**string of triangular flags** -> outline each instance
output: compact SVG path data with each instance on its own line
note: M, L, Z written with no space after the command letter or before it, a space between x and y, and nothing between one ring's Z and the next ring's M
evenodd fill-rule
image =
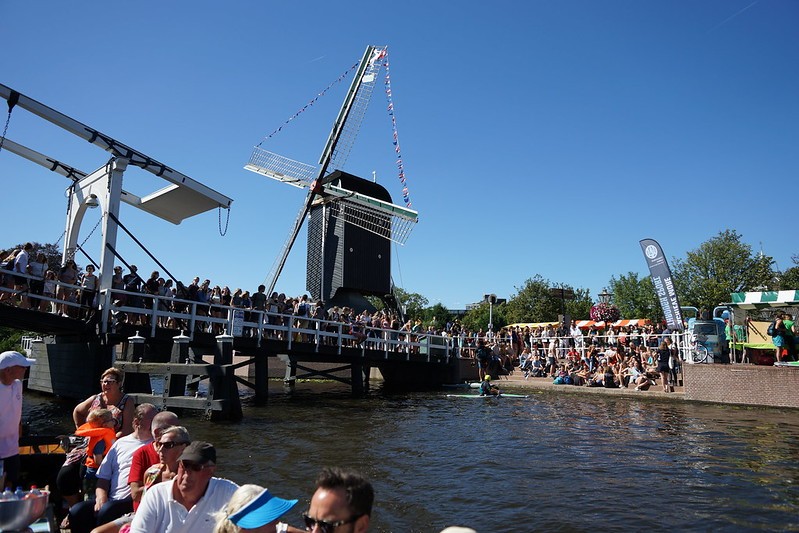
M334 81L318 94L299 110L285 121L282 125L262 139L256 146L259 147L266 141L279 132L287 125L310 107L312 106L334 86L347 78L350 72L357 67L360 61L358 61L348 69Z
M402 192L403 200L405 201L406 207L410 208L412 204L409 195L409 190L407 186L404 168L398 134L393 102L390 78L390 66L388 58L387 47L385 51L383 67L385 68L385 91L388 104L387 109L391 118L393 139L392 140L397 157L396 162L399 179L403 187Z

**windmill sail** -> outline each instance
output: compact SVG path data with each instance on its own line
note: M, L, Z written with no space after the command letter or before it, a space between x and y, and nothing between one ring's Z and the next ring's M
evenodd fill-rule
M305 202L299 213L280 255L268 277L270 293L273 289L305 219L315 202L331 203L330 216L399 244L404 244L418 218L418 212L345 189L332 183L333 177L330 168L343 167L353 146L370 101L386 51L386 47L369 46L366 50L320 157L319 166L315 167L256 147L245 169L297 187L310 189Z

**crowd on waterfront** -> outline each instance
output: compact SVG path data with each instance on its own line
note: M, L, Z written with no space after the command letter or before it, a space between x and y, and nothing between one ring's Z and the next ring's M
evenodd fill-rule
M672 392L681 362L678 346L679 335L658 325L631 326L618 328L610 327L604 332L592 326L586 335L577 325L560 324L529 328L517 326L501 331L497 337L479 341L475 355L481 379L486 375L497 377L516 371L524 374L525 379L536 378L552 379L555 384L613 388L632 387L636 390L646 390L660 380L664 392Z

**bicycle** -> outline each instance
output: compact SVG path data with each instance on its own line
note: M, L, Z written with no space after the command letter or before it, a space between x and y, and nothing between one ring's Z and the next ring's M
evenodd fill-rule
M693 363L706 363L710 357L710 353L707 347L701 343L697 343L692 349L689 355Z

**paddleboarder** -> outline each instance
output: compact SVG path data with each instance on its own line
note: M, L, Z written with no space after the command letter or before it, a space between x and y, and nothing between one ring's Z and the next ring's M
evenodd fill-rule
M486 374L483 379L480 385L480 396L486 396L488 395L499 396L501 393L500 389L490 383L492 378L491 375Z

